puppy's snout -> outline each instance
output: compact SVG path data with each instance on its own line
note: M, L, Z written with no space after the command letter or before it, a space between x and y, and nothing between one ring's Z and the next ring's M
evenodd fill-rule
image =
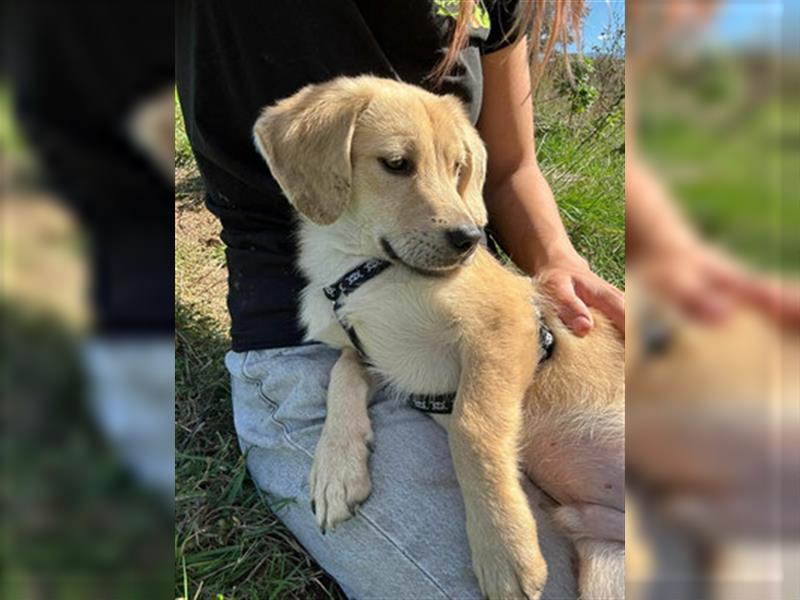
M474 248L482 238L481 230L475 225L469 224L450 229L445 232L448 243L458 252L462 254L466 254Z

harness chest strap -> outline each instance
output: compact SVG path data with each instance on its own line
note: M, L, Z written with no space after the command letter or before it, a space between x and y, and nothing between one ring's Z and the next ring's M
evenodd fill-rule
M339 312L344 298L352 293L362 285L382 272L392 264L387 261L376 259L371 259L357 266L333 284L323 288L323 292L327 299L333 303L333 310L338 322L347 335L351 342L362 359L368 362L366 354L354 328Z
M375 258L366 261L355 267L334 283L323 288L323 292L327 299L332 302L333 311L335 316L361 358L365 363L370 364L369 359L354 328L340 312L344 298L353 293L365 283L378 275L391 266L390 262ZM413 394L409 396L409 404L420 411L439 414L452 414L456 391L447 394L435 395ZM555 345L554 334L540 318L539 343L541 350L540 364L552 356Z

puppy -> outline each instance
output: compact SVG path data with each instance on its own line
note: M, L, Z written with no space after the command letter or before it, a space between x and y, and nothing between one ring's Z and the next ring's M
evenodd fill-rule
M624 550L624 421L623 344L608 322L596 313L594 330L581 340L569 334L531 280L505 269L479 242L488 217L482 199L487 152L456 97L434 95L414 86L374 77L357 77L310 86L264 110L254 127L255 143L287 197L301 217L299 266L309 282L301 296L301 318L308 337L343 350L331 373L326 419L310 476L310 494L320 528L331 528L352 516L356 506L369 496L368 447L372 433L366 405L375 381L417 398L437 398L455 392L452 414L436 416L448 430L454 466L464 498L473 565L482 590L489 598L539 597L548 573L538 545L536 524L520 479L520 470L561 505L554 517L573 538L581 562L579 579L583 598L622 597ZM364 272L377 258L382 272L371 277ZM553 336L554 347L539 340Z

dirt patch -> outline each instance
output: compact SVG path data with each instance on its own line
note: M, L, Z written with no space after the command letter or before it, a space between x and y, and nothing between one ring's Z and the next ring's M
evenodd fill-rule
M220 238L221 227L218 220L204 207L202 185L179 196L178 187L195 186L196 173L189 172L176 174L175 237L175 286L176 302L192 309L203 316L212 319L221 331L228 331L230 320L226 305L227 289L227 273L224 244Z

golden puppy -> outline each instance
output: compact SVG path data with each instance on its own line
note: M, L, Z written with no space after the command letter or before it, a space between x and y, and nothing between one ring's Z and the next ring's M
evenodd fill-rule
M599 313L592 333L581 340L568 333L530 279L508 271L478 243L488 217L482 199L487 153L456 97L435 95L409 85L372 77L358 77L309 86L263 111L254 128L255 142L285 194L301 216L299 265L309 282L301 296L301 317L308 337L343 350L331 374L326 420L312 467L310 492L320 527L330 528L352 516L355 507L369 496L368 446L372 433L366 406L375 379L406 394L428 397L456 392L452 414L437 417L448 429L455 469L464 498L474 568L483 592L491 598L538 597L547 578L547 567L538 547L536 523L520 478L520 470L561 505L555 516L574 540L581 560L579 579L583 598L622 597L624 555L624 403L622 342ZM346 286L340 279L361 265L361 271L376 258L384 270L336 299L327 292ZM539 363L545 349L539 341L545 322L556 339L552 357Z

